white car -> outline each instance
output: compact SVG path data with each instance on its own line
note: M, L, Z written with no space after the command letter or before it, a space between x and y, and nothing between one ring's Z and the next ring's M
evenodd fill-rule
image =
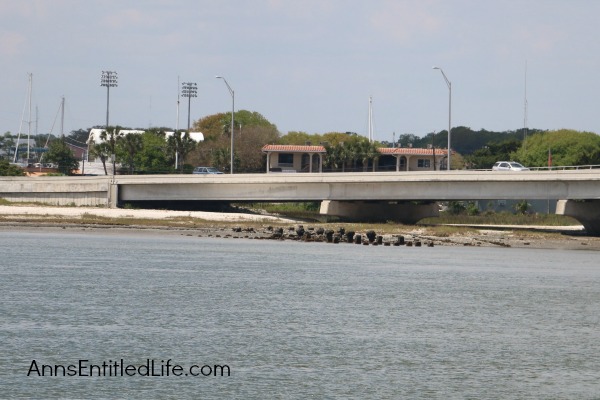
M205 174L203 175L212 174L223 174L223 172L217 170L217 168L213 167L195 167L192 173L195 174Z
M529 171L530 169L517 162L509 161L498 161L493 165L492 170L495 171Z

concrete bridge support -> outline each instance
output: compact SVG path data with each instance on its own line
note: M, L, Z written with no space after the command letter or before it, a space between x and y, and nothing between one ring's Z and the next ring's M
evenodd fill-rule
M320 214L337 216L352 219L357 219L375 221L386 221L390 220L397 221L408 224L414 224L423 218L439 216L439 207L437 203L433 202L425 204L415 204L411 202L368 201L332 201L326 200L321 202Z
M111 181L108 188L108 197L107 204L109 208L117 208L119 204L119 189L118 184L117 184L113 181Z
M594 236L600 236L600 199L595 199L591 200L558 200L555 214L571 216L581 222L586 231L587 235Z

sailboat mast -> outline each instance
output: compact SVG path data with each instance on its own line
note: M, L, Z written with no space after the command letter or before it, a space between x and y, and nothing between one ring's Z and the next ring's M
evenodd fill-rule
M372 96L369 96L369 100L368 119L368 134L369 142L373 142L373 129L372 110Z
M527 90L527 62L526 60L525 67L524 88L524 134L523 143L525 147L525 140L527 139L528 129L528 111Z
M177 97L176 118L176 122L174 135L176 136L175 141L177 147L179 142L178 140L179 136L178 130L179 128L179 117L180 95L180 78L178 75L177 92ZM175 169L179 168L178 167L178 156L179 150L180 149L176 148L175 155Z
M179 119L180 119L179 115L180 95L180 78L178 75L177 92L177 98L176 117L176 121L175 130L177 131L179 128Z
M28 124L28 133L27 154L27 163L29 163L30 155L30 138L31 134L32 114L32 73L30 73L29 76L28 102L29 113Z
M66 97L62 96L61 107L61 138L64 138L64 112L65 98Z

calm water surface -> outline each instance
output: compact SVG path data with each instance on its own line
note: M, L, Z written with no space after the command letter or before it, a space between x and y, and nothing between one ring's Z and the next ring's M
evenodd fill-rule
M0 232L0 398L86 398L369 399L529 399L600 399L600 256L597 252L451 247L420 248L374 247L205 238L153 234L70 232ZM83 359L95 364L123 359L126 365L144 365L149 358L158 364L169 359L182 367L228 365L232 375L220 377L164 376L27 376L34 360L40 365L74 365Z

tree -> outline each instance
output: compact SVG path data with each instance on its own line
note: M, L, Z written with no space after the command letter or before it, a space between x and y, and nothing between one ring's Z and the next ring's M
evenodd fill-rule
M357 150L359 155L359 159L362 161L363 169L365 172L368 170L369 162L372 161L374 171L375 167L376 161L378 159L380 154L378 151L379 146L375 142L371 142L366 138L361 138L363 139L357 142Z
M285 145L305 145L306 143L317 144L322 142L322 137L316 134L312 135L305 132L294 131L290 131L285 135L279 138L278 144Z
M165 140L165 135L163 130L156 129L152 129L140 135L142 140L142 149L135 154L135 164L138 171L142 171L146 173L164 173L171 172L174 168L174 152L169 149Z
M49 146L48 152L46 154L46 158L49 162L56 163L60 172L66 175L72 175L74 170L77 170L79 166L79 161L75 157L72 151L68 146L63 138L52 141Z
M600 136L591 132L581 132L573 130L562 129L562 130L543 132L528 136L522 147L513 153L513 159L522 163L528 166L539 167L548 166L548 154L551 150L553 165L570 166L600 164Z
M279 140L279 133L275 125L271 123L260 113L244 110L240 110L234 113L234 172L260 172L266 169L265 158L261 151L264 144L275 143ZM194 129L202 132L205 138L204 142L198 145L189 155L189 159L197 165L212 165L223 171L229 171L231 159L230 155L231 143L231 113L220 113L202 118L194 124Z
M15 165L10 164L9 161L0 159L0 176L21 176L25 175L25 173L22 169Z
M223 133L223 128L224 122L227 118L227 114L223 113L219 113L217 114L209 115L195 122L193 126L195 131L199 131L203 133L205 142L209 142L217 140Z
M342 169L340 171L344 172L346 160L345 148L342 144L338 143L334 145L328 144L325 146L326 152L324 163L325 167L334 171Z
M223 135L229 136L231 131L231 113L219 113L207 116L194 123L194 129L203 133L205 137L205 141L213 141ZM249 127L261 127L278 134L277 127L266 119L261 113L244 110L239 110L234 113L234 121L236 136L242 131Z
M143 146L143 143L141 134L133 133L129 133L119 137L117 141L117 151L122 154L126 161L125 163L129 169L129 174L133 174L135 169L135 159L136 155L140 152Z
M508 161L512 159L512 154L520 148L521 142L515 139L511 139L498 142L493 142L488 144L482 148L474 151L472 154L465 157L465 161L470 169L490 169L496 161L502 160L506 160Z
M415 144L419 142L420 138L417 136L413 134L409 133L404 133L406 134L401 134L398 139L397 142L400 147L410 147L411 145L416 147Z
M167 149L172 152L176 154L176 158L177 162L176 169L179 169L181 165L185 164L185 160L188 154L192 152L196 148L197 144L190 136L189 132L180 131L169 137L167 141Z
M260 125L250 126L243 128L242 132L235 137L234 152L235 157L238 161L233 162L240 165L234 166L235 171L248 173L253 172L264 172L266 169L266 158L262 151L262 147L266 144L276 142L279 136L277 131L270 126Z
M234 122L238 127L241 123L242 126L250 126L267 128L273 131L273 132L277 132L277 128L276 125L267 120L263 115L259 113L246 110L240 110L234 113Z
M452 155L451 160L451 169L458 170L465 169L466 163L463 156L459 153L455 151Z
M336 145L345 141L349 140L349 138L358 136L354 133L333 132L329 132L324 134L323 134L320 141L331 145Z
M230 147L224 146L216 149L212 152L211 165L217 168L222 171L229 172L230 170L231 159L230 154ZM239 171L240 169L239 167L240 161L239 157L234 156L234 170Z
M112 160L113 168L113 174L116 173L116 163L117 143L118 139L122 136L120 132L121 128L117 126L115 127L109 127L100 134L100 138L106 143L106 148Z
M333 145L329 144L326 145L325 165L330 168L335 169L341 168L345 172L345 165L351 163L353 171L358 168L357 163L360 161L364 172L368 170L369 162L372 162L374 170L376 162L380 155L378 149L381 145L376 142L369 142L368 138L361 136L348 136L346 140Z
M92 144L89 151L92 158L100 158L106 176L108 174L106 166L106 162L110 154L110 150L105 142L104 143Z
M71 140L69 141L74 143L80 146L85 146L87 142L89 135L90 129L77 129L79 130L75 130L71 131L67 138Z
M494 132L483 129L475 131L468 127L462 126L452 127L451 138L451 146L453 150L466 156L468 156L492 143L498 143L506 141L515 141L520 143L523 139L524 135L523 129L512 131ZM448 139L448 130L442 130L436 133L427 133L425 136L421 137L408 133L399 136L398 143L400 147L410 147L425 148L432 143L432 135L434 136L434 140L436 148L446 148ZM542 131L538 129L529 128L528 131L529 135Z

